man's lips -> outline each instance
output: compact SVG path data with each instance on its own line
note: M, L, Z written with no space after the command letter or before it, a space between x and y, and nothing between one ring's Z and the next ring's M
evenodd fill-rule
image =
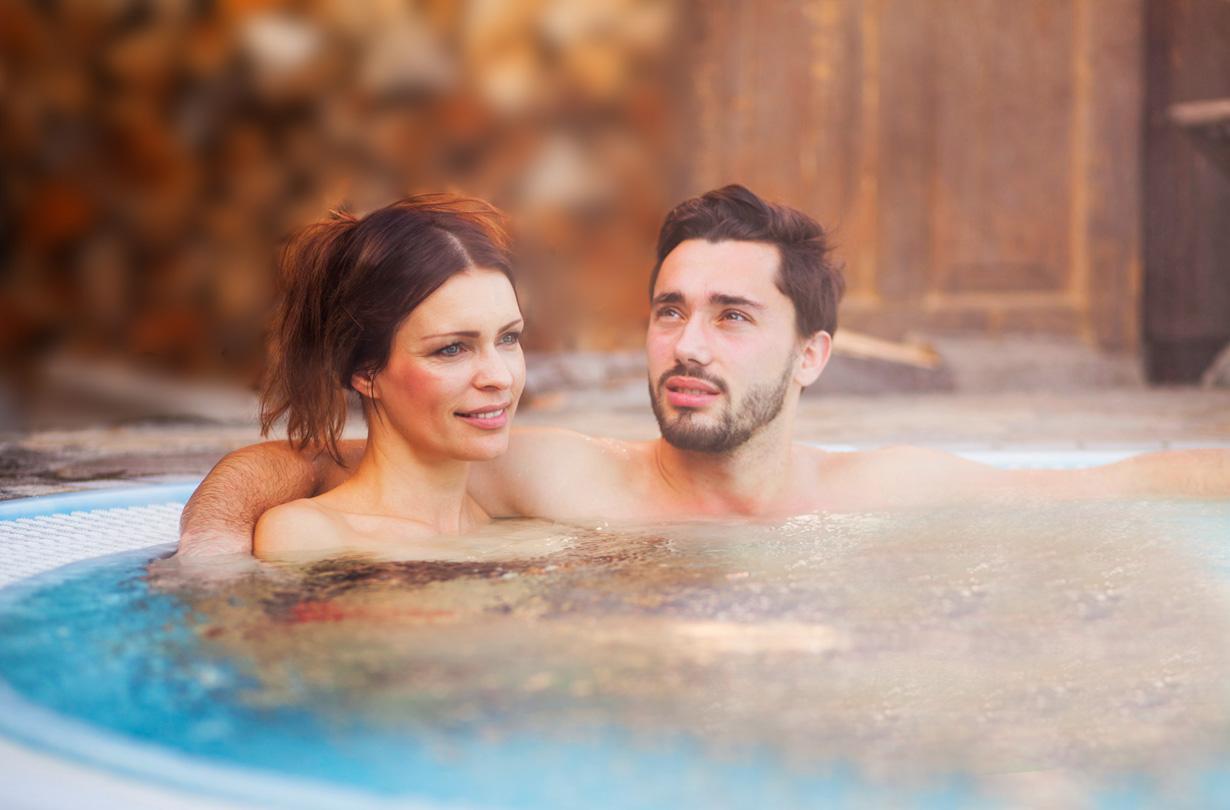
M666 380L665 385L668 403L677 408L702 408L707 406L717 399L721 392L719 388L711 383L697 378L684 376L672 376Z
M455 413L457 417L470 424L481 429L492 430L504 427L508 421L508 410L511 405L510 401L485 407L475 410Z

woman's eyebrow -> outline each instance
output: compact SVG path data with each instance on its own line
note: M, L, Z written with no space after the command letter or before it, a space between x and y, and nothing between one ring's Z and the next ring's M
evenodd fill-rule
M477 338L481 336L481 332L474 330L459 330L423 336L422 340L427 340L444 337L460 337ZM513 327L523 324L523 319L518 318L499 328L497 332L502 333Z

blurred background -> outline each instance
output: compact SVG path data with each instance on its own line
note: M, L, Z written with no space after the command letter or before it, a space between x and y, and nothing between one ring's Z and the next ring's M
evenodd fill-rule
M6 0L0 8L0 262L0 430L80 424L95 420L250 415L274 293L273 260L283 237L340 205L361 213L411 191L449 189L488 198L514 217L531 356L530 391L547 408L559 391L600 388L643 399L640 358L654 238L663 213L681 199L732 181L807 211L831 229L849 284L838 336L840 355L817 389L861 393L1230 383L1230 0L764 0L754 3L677 0L321 0L298 2L259 0Z

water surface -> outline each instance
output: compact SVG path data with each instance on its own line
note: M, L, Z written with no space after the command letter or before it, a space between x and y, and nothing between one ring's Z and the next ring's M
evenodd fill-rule
M988 504L944 510L806 516L777 525L715 523L609 528L503 521L474 536L400 550L396 561L342 558L299 564L260 565L243 575L185 581L165 573L151 582L145 555L124 555L73 567L0 591L0 675L20 699L117 734L218 762L390 796L508 807L812 804L886 796L911 805L1053 796L1055 803L1120 796L1193 796L1217 783L1230 728L1230 607L1224 539L1230 539L1230 503L1105 503L1070 505Z

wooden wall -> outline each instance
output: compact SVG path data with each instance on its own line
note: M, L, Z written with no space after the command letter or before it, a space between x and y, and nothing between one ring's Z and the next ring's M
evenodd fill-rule
M1142 0L853 0L696 2L681 16L680 45L686 70L678 130L689 155L675 181L680 197L733 181L812 213L833 230L849 283L842 323L888 337L916 330L1046 333L1073 336L1106 349L1134 351L1139 343Z
M1165 112L1175 102L1230 95L1230 3L1224 0L622 0L612 3L481 4L485 13L461 13L456 3L384 4L367 16L345 3L313 4L301 21L326 44L291 77L266 81L245 37L258 6L224 4L183 12L156 3L147 16L100 4L46 4L28 0L0 18L0 67L23 80L0 86L0 159L9 181L0 194L0 310L0 360L12 366L52 345L133 357L191 373L257 372L271 291L270 261L279 236L344 201L363 211L410 189L454 187L495 200L520 224L522 277L534 348L635 348L642 343L653 238L670 203L732 181L809 211L831 229L850 284L841 323L888 338L915 331L1053 334L1132 353L1143 343L1155 380L1189 379L1230 334L1230 182L1171 124ZM389 30L406 54L431 40L458 81L390 72L392 86L369 86L360 64ZM595 18L562 26L555 11L566 6Z

